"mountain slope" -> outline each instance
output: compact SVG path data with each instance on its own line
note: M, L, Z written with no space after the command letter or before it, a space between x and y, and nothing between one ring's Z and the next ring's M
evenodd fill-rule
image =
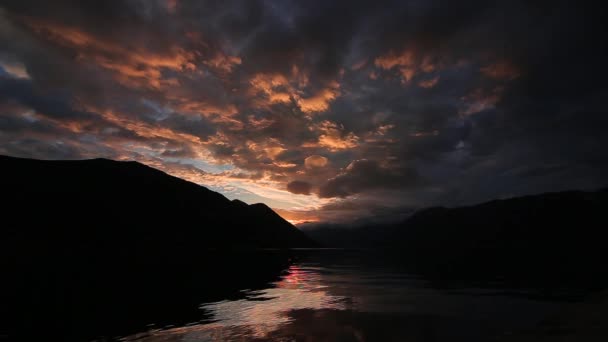
M525 271L530 274L580 274L604 276L602 263L608 255L606 232L608 225L606 214L608 207L608 189L594 192L572 191L545 194L493 201L473 206L457 208L432 208L418 212L398 227L389 235L388 240L425 264L455 271L469 270L473 272L505 274Z
M5 202L3 206L3 229L5 247L37 254L72 253L91 255L100 252L135 256L143 258L187 253L206 248L305 247L315 245L304 234L263 204L247 205L239 201L231 201L220 194L195 184L166 174L160 171L135 162L122 162L100 159L77 161L43 161L0 156L0 186Z
M472 206L452 208L437 207L421 210L401 222L373 227L361 227L351 231L347 229L323 229L307 232L310 236L328 247L375 247L392 253L406 265L426 273L432 272L443 277L450 275L496 276L523 275L527 277L554 275L574 280L581 276L587 277L608 278L608 274L604 274L603 260L608 259L608 218L606 214L608 207L608 188L594 192L572 191L534 195L488 202Z

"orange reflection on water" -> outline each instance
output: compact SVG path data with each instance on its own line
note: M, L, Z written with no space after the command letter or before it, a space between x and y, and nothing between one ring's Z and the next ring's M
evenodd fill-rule
M327 309L346 310L344 298L332 295L324 290L328 287L323 284L323 278L318 269L311 267L304 267L293 265L288 270L281 280L272 284L269 288L257 291L249 290L243 291L246 298L237 300L228 300L202 305L201 309L210 313L213 318L213 323L207 324L199 324L163 330L155 330L130 336L123 339L125 341L155 342L162 341L214 341L241 340L245 337L250 338L265 338L272 332L291 321L288 312L300 309L311 309L316 310Z
M306 283L310 283L314 280L310 272L303 271L302 269L297 266L291 266L288 271L288 273L281 282L277 283L277 287L286 288L290 288L297 287Z

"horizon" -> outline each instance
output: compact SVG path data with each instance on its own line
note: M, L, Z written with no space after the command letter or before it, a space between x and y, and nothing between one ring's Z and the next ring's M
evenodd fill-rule
M463 204L458 206L452 206L448 207L439 205L440 206L414 208L406 210L402 210L385 215L375 215L357 218L357 219L345 222L341 221L326 221L328 222L290 220L282 215L280 210L271 208L274 212L293 225L302 230L315 230L321 228L337 229L348 228L359 228L373 225L392 224L401 222L417 212L421 210L436 208L446 208L448 209L473 207L497 201L515 199L519 199L531 196L541 196L553 194L560 194L577 192L590 193L608 191L608 186L602 186L595 189L568 189L560 191L553 191L541 193L533 193L520 196L509 196L487 200L487 201ZM116 160L105 158L77 159L58 160L54 159L35 159L9 156L0 154L0 158L9 158L48 162L79 162L96 161L134 163L162 172L166 175L178 178L190 182L186 179L171 175L154 167L132 160ZM213 191L204 184L193 183L207 189ZM242 201L237 198L229 198L225 196L229 201ZM260 204L266 204L262 202L245 203L249 205ZM220 195L224 195L218 192Z
M352 223L365 218L388 217L419 208L441 205L460 206L501 198L573 189L592 190L608 186L608 140L605 104L607 67L601 12L591 4L572 7L566 2L537 5L508 1L455 3L419 1L329 2L254 1L202 2L172 0L87 3L67 0L52 2L7 1L0 5L0 154L17 157L53 160L107 159L136 161L218 192L232 200L266 204L291 223Z

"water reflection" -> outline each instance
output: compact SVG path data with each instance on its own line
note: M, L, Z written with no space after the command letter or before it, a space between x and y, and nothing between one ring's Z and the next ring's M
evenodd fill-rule
M240 297L201 305L201 316L208 318L186 326L152 330L126 337L121 340L146 342L201 341L484 341L497 338L507 338L516 332L534 328L553 312L569 305L559 301L538 301L521 290L516 293L495 288L479 288L439 289L431 283L407 273L386 267L384 263L366 264L360 260L332 259L324 255L291 265L279 280L269 283L265 289L243 290Z
M124 338L125 341L219 341L249 339L262 339L281 327L290 323L295 319L288 314L290 311L305 310L347 310L349 306L349 297L333 295L327 291L328 286L323 283L323 277L318 268L298 265L291 265L280 281L271 283L268 289L260 290L243 290L244 298L236 300L227 300L201 305L202 311L208 314L213 318L191 326L162 330L156 330Z
M126 263L120 257L109 260L33 260L9 267L5 281L8 285L2 303L8 314L4 323L8 330L0 326L0 339L12 341L38 341L55 340L68 342L121 340L128 341L389 341L486 341L498 338L502 341L523 341L522 332L532 332L534 337L526 340L552 340L556 335L554 328L571 327L568 322L577 322L572 336L608 336L608 332L597 332L597 327L608 327L608 292L592 301L593 306L581 306L576 301L585 297L574 297L574 301L566 302L554 295L560 286L550 286L550 298L530 290L512 283L467 280L463 283L431 276L416 277L398 261L382 253L367 251L324 250L284 251L269 250L244 252L208 251L194 257ZM583 329L585 322L592 322L595 326Z
M210 313L216 320L227 326L251 325L260 326L267 326L272 330L279 325L288 321L288 317L282 314L288 310L307 309L321 309L325 308L336 309L345 309L345 297L332 295L324 290L327 286L322 285L320 275L312 270L297 266L291 266L283 279L267 289L256 291L244 290L246 297L240 300L232 301L225 301L203 305L202 309Z

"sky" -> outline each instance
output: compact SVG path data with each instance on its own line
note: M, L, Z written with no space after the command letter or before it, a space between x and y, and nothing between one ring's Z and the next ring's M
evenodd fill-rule
M55 1L3 0L0 4L0 154L41 159L82 159L103 157L118 160L135 160L249 203L264 202L292 222L348 222L367 217L389 217L418 208L437 205L466 205L496 198L570 189L593 189L608 186L607 48L605 11L583 1L409 1L226 0L216 1L157 0L95 1L59 0Z

